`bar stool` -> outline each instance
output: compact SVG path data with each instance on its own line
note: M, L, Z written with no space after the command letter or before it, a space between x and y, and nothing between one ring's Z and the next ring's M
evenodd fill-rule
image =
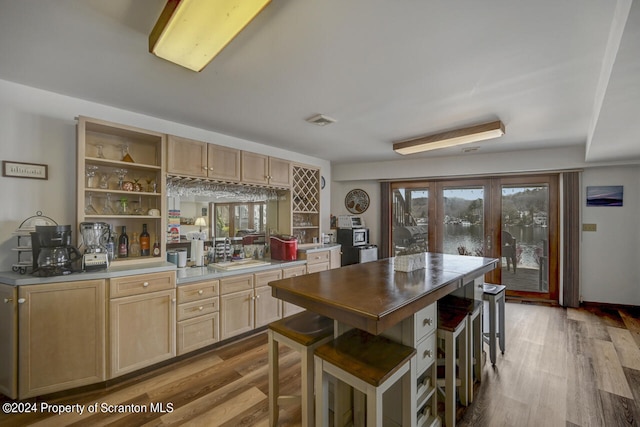
M314 426L314 350L319 346L333 339L333 320L309 311L304 311L271 323L268 328L269 349L268 353L269 363L269 426L277 426L279 415L279 407L284 404L301 402L302 426ZM301 357L301 396L290 396L280 395L279 388L279 342L300 353Z
M468 403L473 402L474 381L482 382L482 355L483 345L482 314L483 302L478 300L473 300L469 307L467 322L468 344L470 347L468 362L468 373L470 380L468 387Z
M415 378L416 350L383 337L370 334L359 329L352 329L339 336L332 341L315 349L316 389L316 427L328 427L329 390L328 385L330 377L343 382L366 395L366 426L383 426L383 393L398 381L402 381L402 426L410 426L416 414ZM334 413L335 426L339 425Z
M467 331L468 317L468 310L466 306L455 306L438 303L438 323L437 338L444 341L445 365L444 392L443 393L439 384L439 391L444 394L445 406L445 426L450 427L455 426L456 418L456 392L458 384L460 389L459 394L461 404L467 407L469 394L468 357L468 335ZM457 381L456 370L456 361L459 357L458 370L459 381Z
M489 343L490 351L490 359L493 366L496 362L496 355L497 351L496 344L496 336L499 340L499 344L502 354L504 354L505 348L505 293L506 286L486 283L483 286L483 300L489 302L489 334L483 334L484 341ZM496 305L498 309L499 325L499 331L497 331L496 324Z

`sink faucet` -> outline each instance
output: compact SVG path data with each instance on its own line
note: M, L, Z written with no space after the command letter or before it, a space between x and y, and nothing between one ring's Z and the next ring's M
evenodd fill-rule
M228 237L226 237L224 241L224 261L231 260L231 255L227 255L231 250L231 239ZM227 258L228 256L228 260Z

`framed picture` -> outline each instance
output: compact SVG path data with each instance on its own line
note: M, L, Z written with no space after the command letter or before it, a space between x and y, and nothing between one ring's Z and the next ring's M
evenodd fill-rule
M590 207L601 206L623 206L623 186L587 186L586 197L586 206Z
M37 164L7 161L2 161L2 176L5 177L28 178L35 179L41 179L48 180L48 166L44 164Z

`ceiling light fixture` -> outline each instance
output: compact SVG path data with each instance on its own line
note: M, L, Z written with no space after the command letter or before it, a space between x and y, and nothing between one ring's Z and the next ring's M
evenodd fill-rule
M326 116L322 114L318 114L313 116L306 119L307 122L320 126L325 126L336 122L336 120L330 117Z
M393 150L398 153L404 155L417 153L431 150L444 148L486 140L502 136L505 132L504 124L500 121L496 121L466 128L453 130L437 134L396 142L393 145Z
M271 0L168 0L149 37L149 51L159 57L189 69L199 72L265 7L269 4Z

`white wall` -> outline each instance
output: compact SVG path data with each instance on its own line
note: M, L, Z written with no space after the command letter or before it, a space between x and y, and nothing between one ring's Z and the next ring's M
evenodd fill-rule
M583 200L587 185L624 185L624 206L619 208L613 207L586 208L583 202L582 213L583 222L597 224L597 232L583 232L581 247L581 296L584 301L617 304L640 305L640 220L640 167L636 165L597 165L584 163L584 147L576 147L492 155L481 155L415 159L373 163L340 164L333 167L333 192L331 196L332 214L347 214L343 199L351 189L360 188L368 192L371 198L371 205L363 216L371 231L371 242L380 245L380 197L379 180L385 180L475 175L488 175L515 172L531 172L551 170L583 169Z
M329 197L331 186L331 166L328 161L279 149L255 142L241 139L141 114L0 80L0 160L46 164L49 168L49 180L41 180L0 177L0 271L8 271L17 259L17 254L10 249L17 245L17 239L11 234L23 220L39 211L55 220L60 224L75 224L76 186L76 116L82 115L156 131L200 140L282 158L319 167L327 182L325 189L321 193L321 215L323 231L328 230L330 206Z

